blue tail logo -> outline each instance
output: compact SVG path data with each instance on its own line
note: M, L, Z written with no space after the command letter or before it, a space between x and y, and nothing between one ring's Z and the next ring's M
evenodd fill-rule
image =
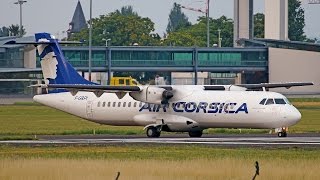
M51 35L47 33L35 33L35 38L38 43L37 50L40 60L42 70L44 78L46 84L96 84L85 79L81 76L79 74L64 57L60 47L56 39Z

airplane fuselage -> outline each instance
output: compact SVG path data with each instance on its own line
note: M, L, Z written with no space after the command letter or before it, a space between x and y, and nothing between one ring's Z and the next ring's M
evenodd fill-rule
M92 92L85 92L79 91L74 97L70 92L41 95L34 96L35 101L97 123L120 126L146 126L152 124L167 124L171 131L188 131L196 129L217 128L272 128L287 127L295 124L300 120L301 115L297 109L290 104L258 104L264 99L286 99L283 95L274 92L258 91L206 91L197 86L187 86L179 87L175 86L175 88L185 90L177 98L164 105L149 104L134 100L128 93L121 100L113 93L105 93L98 97Z

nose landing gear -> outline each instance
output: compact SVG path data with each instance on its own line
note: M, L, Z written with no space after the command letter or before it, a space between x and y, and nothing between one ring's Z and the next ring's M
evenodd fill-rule
M278 133L278 137L287 137L287 133L288 129L287 127L283 127L281 128L277 128L276 131Z

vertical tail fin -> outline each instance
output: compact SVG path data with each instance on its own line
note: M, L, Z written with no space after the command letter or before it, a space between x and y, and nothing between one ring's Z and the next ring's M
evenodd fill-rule
M44 78L46 84L96 84L85 79L81 76L78 73L64 57L59 45L56 39L48 33L37 33L35 36L36 41L40 44L37 47L37 51L39 55L40 59L41 66Z

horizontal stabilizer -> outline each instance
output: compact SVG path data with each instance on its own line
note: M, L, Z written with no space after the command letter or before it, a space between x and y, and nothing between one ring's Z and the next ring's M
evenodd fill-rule
M249 90L255 90L265 88L269 89L270 88L279 88L284 87L288 89L295 86L304 86L315 85L311 82L293 82L289 83L269 83L253 84L239 84L235 86L245 87Z
M55 44L55 42L49 41L51 42L47 41L49 42L43 41L36 42L34 41L18 41L18 42L14 40L10 41L9 41L4 44L9 45L14 45L18 44L27 45L38 45L51 44ZM57 43L62 44L82 44L81 42L73 41L60 41Z

